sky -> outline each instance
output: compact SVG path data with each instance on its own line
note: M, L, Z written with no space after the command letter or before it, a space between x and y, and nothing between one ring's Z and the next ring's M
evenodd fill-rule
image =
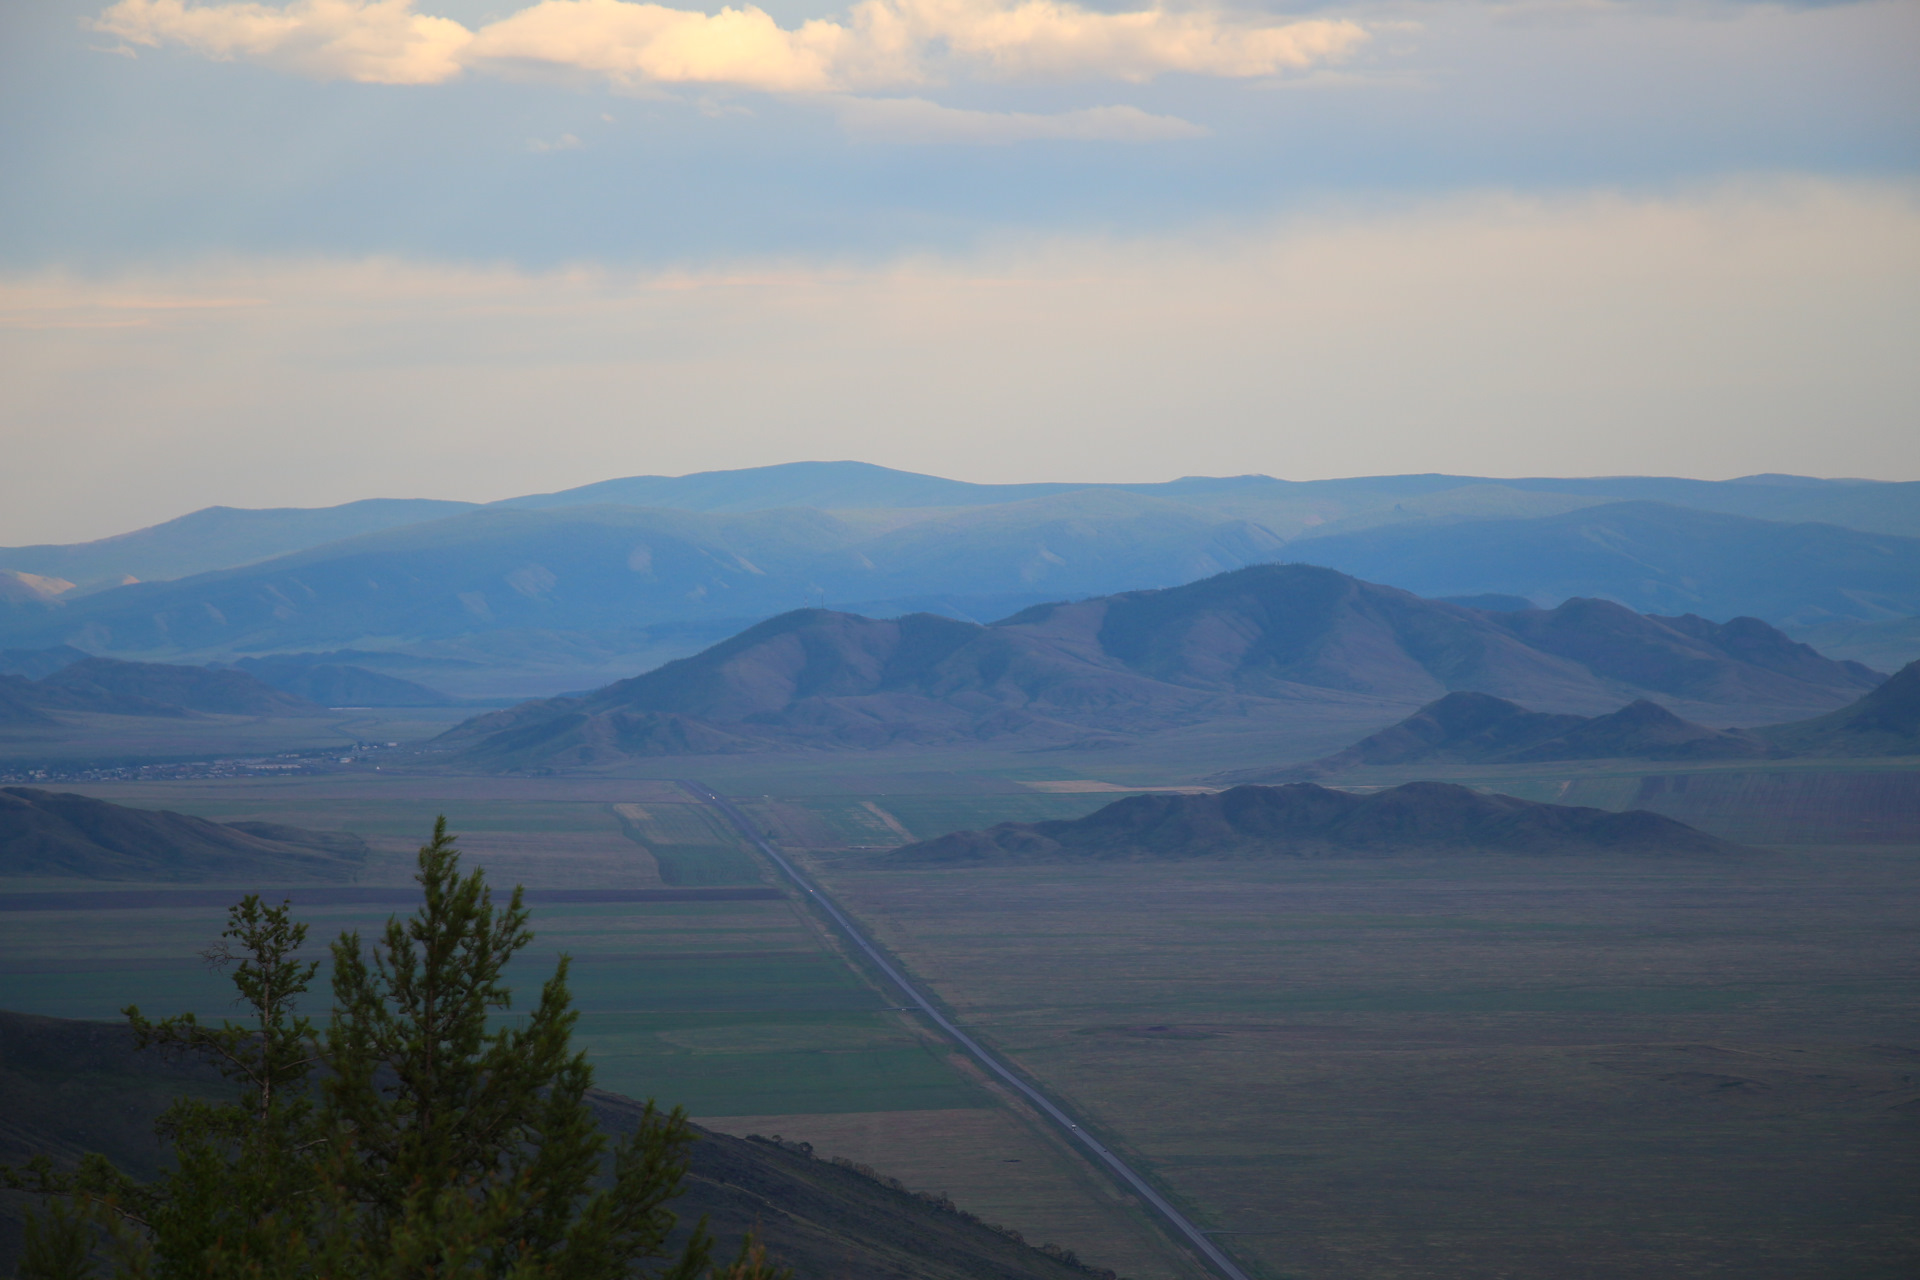
M1076 4L1058 0L786 0L760 7L675 7L614 0L0 0L0 545L97 538L209 505L318 505L380 495L489 499L625 476L841 457L977 480L1153 480L1188 474L1805 474L1920 479L1920 3L1761 4L1727 0L1422 0L1361 4Z

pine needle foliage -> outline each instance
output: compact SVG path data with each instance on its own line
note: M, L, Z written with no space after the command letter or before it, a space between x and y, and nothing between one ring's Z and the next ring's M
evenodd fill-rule
M481 871L464 873L443 816L417 859L422 906L407 920L391 919L374 944L346 932L332 946L333 1015L322 1032L296 1011L319 966L298 956L308 927L251 895L230 910L228 927L208 957L227 964L250 1020L207 1027L190 1013L154 1022L127 1008L138 1043L213 1061L239 1091L231 1103L178 1100L158 1122L175 1161L156 1182L140 1184L95 1155L63 1173L43 1157L5 1175L5 1185L58 1197L54 1211L33 1221L18 1276L26 1280L436 1280L783 1280L750 1238L732 1264L715 1266L704 1221L676 1251L668 1245L678 1219L667 1206L682 1190L694 1134L680 1108L663 1114L649 1103L639 1128L611 1150L586 1103L592 1067L570 1042L575 1023L563 957L525 1020L513 1020L505 967L533 938L520 888L498 907Z

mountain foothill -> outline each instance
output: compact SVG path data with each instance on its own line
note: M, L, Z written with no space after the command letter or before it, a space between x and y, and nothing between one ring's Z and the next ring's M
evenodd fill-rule
M768 620L700 654L578 697L533 702L470 720L435 744L474 764L506 769L607 764L628 757L808 747L844 749L991 740L1039 742L1134 736L1212 720L1284 716L1307 706L1410 706L1456 689L1592 712L1635 696L1748 713L1763 707L1825 712L1879 684L1877 672L1823 657L1754 619L1652 618L1600 600L1571 600L1552 610L1487 611L1431 600L1314 566L1265 564L1170 588L1038 606L986 626L928 614L881 620L825 610L799 610Z
M192 882L257 877L302 881L343 881L358 873L369 849L358 836L261 822L219 823L186 814L122 806L86 796L27 787L0 787L0 877L65 877L99 880Z
M1667 817L1641 810L1622 812L1535 802L1440 782L1413 782L1363 796L1306 782L1275 786L1243 785L1211 794L1145 794L1118 800L1081 819L999 824L984 831L963 831L897 848L880 861L887 866L950 866L1075 860L1128 861L1204 858L1321 858L1422 855L1595 856L1724 856L1742 853L1742 848Z
M31 671L59 663L37 679L25 674L0 673L0 724L55 724L59 712L80 712L139 717L192 718L208 715L251 717L304 717L324 714L327 708L305 697L278 689L243 671L161 663L129 662L58 649L50 651L9 651L7 658L17 658L19 667Z
M1644 698L1605 715L1587 716L1531 710L1510 700L1472 691L1450 692L1403 720L1329 756L1296 766L1230 771L1216 779L1222 782L1282 782L1341 776L1371 767L1430 765L1527 764L1604 759L1687 761L1897 757L1920 755L1920 664L1917 660L1843 708L1819 717L1749 728L1715 729L1682 718Z

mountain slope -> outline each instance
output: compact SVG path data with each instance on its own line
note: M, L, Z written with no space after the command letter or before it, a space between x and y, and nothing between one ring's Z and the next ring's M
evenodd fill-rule
M821 598L882 602L889 613L929 607L990 616L1043 599L1171 583L1273 557L1279 539L1241 520L1203 517L1177 505L1124 494L1068 495L1041 505L1015 503L905 531L842 521L819 511L795 509L724 515L611 506L537 510L495 508L345 541L238 569L165 583L128 585L62 606L33 606L7 624L20 643L77 641L94 652L249 653L442 638L499 630L629 631L674 620L750 620Z
M0 548L0 568L68 579L86 589L120 584L127 577L143 580L171 579L245 564L349 537L435 519L470 508L474 504L424 499L370 499L324 508L249 509L213 506L154 526L90 542Z
M1756 732L1780 754L1805 756L1858 757L1920 755L1920 661L1912 662L1853 704L1821 717L1762 728Z
M1830 706L1876 683L1872 673L1816 658L1791 674L1749 663L1713 628L1676 627L1620 609L1577 602L1538 616L1482 613L1303 565L1262 565L1181 586L1037 607L986 627L925 614L885 620L807 609L773 618L697 655L579 697L528 703L458 725L437 743L493 768L596 764L634 755L794 746L862 747L1021 736L1039 739L1083 736L1088 729L1129 735L1225 717L1277 715L1304 701L1388 706L1432 699L1452 689L1478 690L1570 708L1598 709L1672 685L1741 701L1742 706ZM1618 671L1639 672L1651 685L1630 684Z
M1099 1280L1104 1275L1044 1252L929 1199L907 1192L853 1168L788 1147L710 1132L697 1127L684 1194L670 1204L683 1232L705 1217L718 1240L715 1256L729 1259L748 1230L768 1246L771 1259L802 1276L857 1280ZM16 1165L43 1151L62 1164L96 1150L143 1181L158 1173L164 1152L152 1131L154 1121L174 1095L230 1098L233 1092L210 1067L172 1055L137 1051L125 1023L96 1023L0 1011L0 1116L0 1162ZM613 1136L629 1133L639 1121L643 1106L619 1095L594 1090L587 1098L601 1127ZM0 1197L0 1268L11 1274L20 1249L22 1197Z
M241 659L233 667L278 690L325 707L449 706L453 701L448 695L413 681L354 665L313 660L313 655Z
M240 878L263 880L350 880L367 854L365 843L355 836L258 823L222 824L183 814L126 807L75 794L22 787L0 787L0 876L53 876L108 880L199 881Z
M958 832L895 850L885 861L896 866L1075 859L1128 860L1210 857L1325 857L1422 853L1558 855L1725 855L1740 848L1673 820L1644 811L1618 812L1538 803L1437 782L1413 782L1364 797L1303 782L1278 787L1242 786L1207 795L1142 795L1119 800L1079 820L1000 824L986 831Z
M1187 477L1165 482L1096 485L1074 482L976 484L849 461L793 463L686 475L630 477L506 500L497 505L534 508L611 503L705 511L743 511L802 506L829 509L977 507L1095 489L1159 498L1263 521L1278 531L1342 522L1404 522L1435 514L1528 516L1606 502L1645 501L1773 521L1818 521L1873 532L1920 536L1920 483L1822 479L1782 475L1758 475L1720 482L1673 477L1501 478L1424 474L1293 481L1267 476Z
M1920 614L1920 538L1862 532L1829 524L1792 524L1646 502L1604 504L1535 519L1408 523L1292 543L1290 554L1434 597L1498 592L1552 602L1572 596L1599 596L1648 613L1750 614L1774 623L1804 625L1834 619L1875 619Z
M306 716L324 714L325 708L305 698L273 688L245 672L166 664L128 662L89 656L60 668L30 685L34 705L47 709L86 711L128 715L176 715L198 713L244 716Z
M1592 717L1531 711L1512 701L1474 692L1454 692L1425 706L1401 722L1369 736L1342 751L1302 765L1278 769L1239 770L1220 776L1219 781L1242 782L1297 781L1339 775L1355 768L1433 763L1515 763L1614 758L1675 759L1745 758L1768 754L1768 744L1751 731L1720 731L1682 719L1655 703L1642 699L1607 715Z

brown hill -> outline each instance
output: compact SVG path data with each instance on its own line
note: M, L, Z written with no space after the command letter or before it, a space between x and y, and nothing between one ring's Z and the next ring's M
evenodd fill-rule
M253 880L344 880L354 875L368 849L358 836L261 823L222 824L180 813L130 808L76 794L21 787L0 787L0 876L55 876L110 880L198 881L241 878Z
M812 746L864 747L1004 737L1073 740L1093 730L1132 735L1219 718L1282 714L1303 702L1403 706L1461 689L1595 712L1636 696L1711 697L1763 716L1774 707L1827 708L1873 685L1872 672L1826 660L1780 636L1772 646L1754 642L1766 624L1654 619L1598 601L1571 601L1555 610L1496 614L1430 600L1308 565L1262 565L1171 588L1038 606L986 627L922 613L885 621L822 610L801 610L771 619L701 653L581 697L530 703L464 723L439 740L474 763L504 768L605 763L632 755Z
M966 864L1077 859L1150 860L1207 857L1334 857L1407 854L1624 855L1727 855L1741 849L1672 819L1645 811L1617 812L1539 803L1438 782L1416 782L1361 796L1304 782L1272 787L1248 785L1209 795L1135 795L1076 820L1000 824L985 831L964 831L900 848L886 858L892 864Z
M1906 666L1857 701L1830 714L1806 720L1769 726L1756 731L1778 754L1825 757L1920 756L1920 660Z
M131 662L81 655L75 660L62 660L61 650L48 650L61 663L37 679L0 674L0 723L48 723L47 711L77 711L119 715L187 718L201 714L282 717L324 715L327 708L296 694L279 690L243 671L153 663ZM11 658L25 651L8 651Z
M1673 760L1742 758L1768 755L1769 745L1752 732L1716 730L1684 719L1651 701L1639 700L1607 715L1594 717L1534 712L1508 700L1471 692L1455 692L1425 706L1411 716L1332 755L1289 768L1245 770L1219 776L1223 782L1280 782L1331 776L1359 767L1438 763L1509 763L1621 758Z
M1092 1280L1100 1274L1051 1255L926 1197L915 1195L838 1162L812 1158L802 1149L700 1131L684 1195L670 1205L686 1229L704 1216L720 1241L719 1256L730 1256L747 1230L755 1231L775 1260L801 1276L851 1280ZM98 1150L141 1179L157 1174L163 1151L151 1132L154 1118L176 1094L232 1095L214 1072L166 1054L135 1051L127 1026L0 1012L0 1116L0 1163L17 1164L42 1151L63 1164ZM20 1249L23 1196L0 1196L0 1267L10 1275ZM602 1127L623 1134L635 1125L642 1107L618 1094L589 1095Z

